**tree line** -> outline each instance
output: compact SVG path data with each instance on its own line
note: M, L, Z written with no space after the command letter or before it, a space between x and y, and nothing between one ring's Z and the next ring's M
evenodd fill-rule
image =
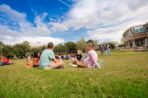
M44 46L35 47L31 47L29 42L27 41L23 41L25 42L13 45L7 45L2 42L0 42L0 55L2 55L9 58L17 57L18 58L24 58L26 55L28 53L33 55L35 51L36 52L40 52L40 53L46 48L45 44ZM54 51L57 54L74 53L78 50L83 50L81 51L85 52L85 48L88 42L90 42L94 43L95 47L98 51L99 48L97 47L99 46L97 42L98 41L91 40L85 41L82 37L79 41L75 42L67 42L63 44L59 44L55 46ZM116 46L112 43L107 43L110 44L111 48L113 48Z

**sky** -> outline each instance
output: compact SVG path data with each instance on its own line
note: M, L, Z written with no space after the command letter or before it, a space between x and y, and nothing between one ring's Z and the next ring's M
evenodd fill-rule
M21 43L24 41L29 41L32 46L38 46L47 44L48 42L52 42L55 44L64 43L70 41L79 41L82 37L87 40L92 39L98 41L99 43L104 42L112 41L121 42L123 32L130 27L148 22L148 0L0 0L0 40L6 44L13 45L17 43Z

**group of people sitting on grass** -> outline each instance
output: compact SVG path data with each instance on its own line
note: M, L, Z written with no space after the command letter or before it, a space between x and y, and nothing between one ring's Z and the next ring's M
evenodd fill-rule
M31 57L28 57L26 66L29 67L38 66L43 69L47 70L51 69L55 69L64 68L64 63L62 59L60 58L62 57L56 56L55 55L53 51L54 49L54 44L51 42L49 42L46 49L42 52L40 57L38 56L35 57L34 56L33 61L29 58ZM70 58L72 62L72 65L71 66L83 68L101 68L101 64L98 63L98 56L95 50L94 49L94 44L92 43L87 43L86 49L87 53L86 57L83 59L82 60L82 55L78 52L75 58L75 55L73 58L73 56Z

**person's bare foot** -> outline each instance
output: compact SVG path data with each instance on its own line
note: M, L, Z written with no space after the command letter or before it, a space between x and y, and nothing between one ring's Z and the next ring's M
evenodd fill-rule
M32 67L28 65L28 64L24 65L28 68L30 68Z

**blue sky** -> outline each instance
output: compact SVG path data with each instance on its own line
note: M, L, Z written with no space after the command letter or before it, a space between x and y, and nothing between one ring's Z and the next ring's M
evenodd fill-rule
M41 45L46 44L50 41L54 42L55 44L62 43L69 41L77 41L82 37L86 39L86 40L91 39L97 40L98 42L115 41L120 42L123 32L130 27L135 25L142 24L148 22L148 0L136 0L133 2L130 0L123 0L125 1L117 0L61 0L6 0L0 0L0 27L1 31L0 32L1 36L0 37L0 41L1 41L7 44L13 44L20 43L26 40L30 42L32 46L33 45Z
M57 19L61 17L59 16L62 16L70 10L71 9L60 2L58 1L60 0L13 0L15 1L9 0L1 0L0 3L0 4L4 4L8 5L13 9L19 12L26 13L27 15L27 20L31 21L32 22L33 22L36 15L39 15L45 12L48 13L48 17L50 18ZM73 2L70 0L66 0L66 2L68 5L72 5Z

